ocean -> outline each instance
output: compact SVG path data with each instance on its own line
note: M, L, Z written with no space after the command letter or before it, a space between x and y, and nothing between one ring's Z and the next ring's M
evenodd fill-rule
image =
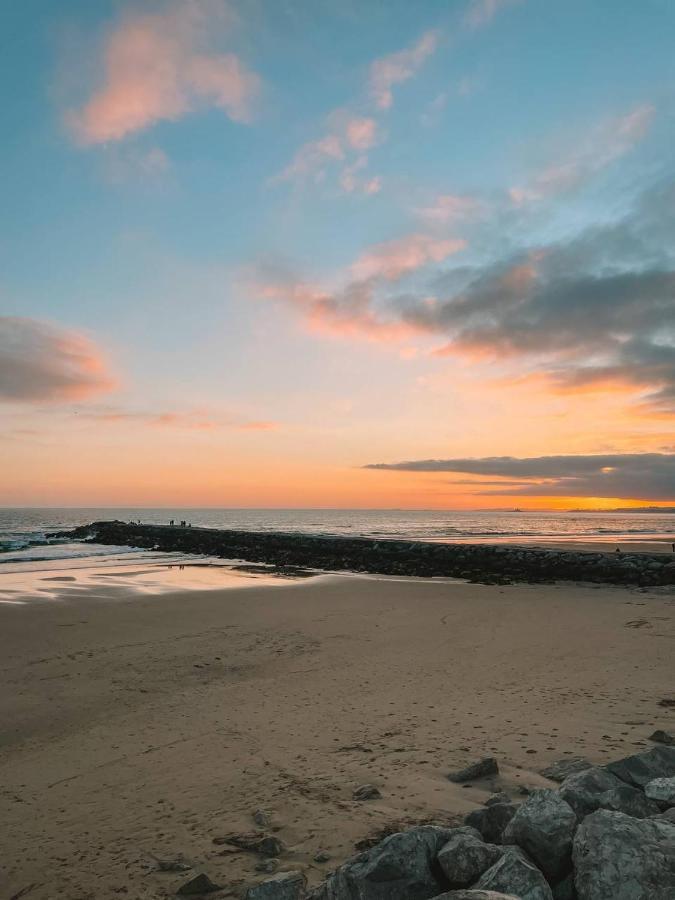
M594 542L652 542L675 541L675 513L643 512L458 511L444 510L316 509L119 508L0 508L0 567L7 564L88 560L106 556L112 561L142 552L147 562L149 552L75 542L55 541L51 536L55 532L93 521L115 519L148 523L168 523L170 519L190 521L194 526L247 530L441 541L501 542L530 543L575 540Z

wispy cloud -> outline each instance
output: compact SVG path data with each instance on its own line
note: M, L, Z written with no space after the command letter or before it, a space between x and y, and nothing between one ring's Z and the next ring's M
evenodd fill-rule
M12 317L0 317L0 401L19 402L66 402L110 390L114 387L114 380L108 371L102 351L88 338L75 332L63 330L49 323L28 318Z
M505 7L515 5L523 0L471 0L465 14L465 24L471 28L480 28L489 25L498 13Z
M419 332L415 326L396 319L381 316L372 308L373 286L367 283L353 283L334 291L328 291L320 287L287 277L261 281L254 288L255 293L263 299L280 302L300 313L308 330L318 334L342 337L353 337L379 342L402 341Z
M411 79L438 47L439 35L437 31L431 30L422 35L414 45L373 61L370 68L369 87L370 96L377 107L382 110L390 109L393 102L393 88Z
M380 278L395 282L404 275L420 268L430 262L440 262L450 256L466 248L466 241L458 238L439 239L423 234L412 234L401 238L375 245L362 254L351 266L352 277L356 280L368 280L374 278Z
M486 210L486 205L480 198L468 195L443 194L438 196L427 206L419 208L417 212L420 217L430 222L444 224L454 224L482 215Z
M423 268L430 262L438 262L465 248L465 242L460 239L439 240L424 234L412 234L397 239L372 246L361 255L338 280L338 286L329 289L295 277L286 272L260 271L251 286L252 292L264 299L281 302L299 312L309 330L318 333L388 342L404 340L427 331L426 325L419 325L411 321L403 321L399 312L386 310L377 304L377 291L388 283L397 282Z
M133 8L127 9L105 39L102 51L102 84L84 105L67 113L66 120L76 140L85 146L120 140L161 121L174 121L201 107L213 106L221 109L235 122L249 122L252 115L252 104L259 91L260 79L233 53L220 53L212 51L213 37L231 27L232 19L228 4L204 0L173 2L158 12L143 12Z
M559 158L536 173L524 184L512 187L509 192L512 202L518 206L564 192L583 183L629 152L647 135L655 114L655 107L650 104L641 104L627 113L603 120L589 130L585 137L576 136L574 143Z
M356 117L348 121L346 128L346 135L349 145L358 151L366 151L372 148L377 142L378 138L376 121L372 118L368 117Z
M115 407L99 407L78 412L80 419L113 425L123 424L154 428L165 428L194 431L212 431L224 429L247 431L264 431L273 430L279 427L279 423L269 420L248 419L242 416L213 413L208 411L162 411L132 410Z
M334 134L328 134L321 138L304 144L300 147L289 164L280 174L276 180L311 179L315 181L321 181L325 177L327 165L344 159L345 152L341 138Z
M492 477L489 481L461 481L452 483L473 484L482 489L475 491L481 495L508 496L551 496L621 498L648 501L675 501L675 454L653 453L630 454L566 455L524 458L508 457L463 458L417 460L395 463L377 463L364 466L369 469L431 473L448 472Z
M392 106L394 86L411 79L436 49L439 38L438 31L428 31L412 46L371 62L367 87L367 101L360 100L355 106L359 108L365 107L369 114L354 114L341 109L334 110L327 116L328 126L324 134L301 145L287 166L271 182L292 181L316 183L324 182L331 168L343 164L337 175L338 185L347 193L377 194L382 186L382 177L364 173L368 163L367 152L383 142L384 138L379 117Z

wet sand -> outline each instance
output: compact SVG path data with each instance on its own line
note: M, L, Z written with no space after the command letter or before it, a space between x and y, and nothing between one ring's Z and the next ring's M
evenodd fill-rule
M42 600L0 605L0 786L2 817L0 897L59 898L71 900L170 897L187 876L154 871L151 857L183 856L214 879L238 892L256 877L254 856L213 844L216 837L253 828L252 812L266 809L285 847L282 868L303 868L312 882L353 851L354 842L397 821L453 820L487 798L491 786L478 783L468 788L448 782L446 773L487 754L498 757L502 773L493 788L545 785L537 770L566 755L582 755L601 763L650 745L646 737L656 728L674 729L675 711L658 705L673 692L674 591L584 586L498 586L352 576L325 576L235 588L144 593L102 580L79 591L73 583L50 580ZM363 782L378 785L383 797L375 801L353 802L352 791ZM333 858L321 865L312 859L322 849ZM49 579L73 575L50 571Z

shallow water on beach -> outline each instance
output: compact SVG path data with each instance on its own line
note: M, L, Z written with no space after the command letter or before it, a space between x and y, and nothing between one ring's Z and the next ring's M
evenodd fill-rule
M86 558L81 557L16 563L2 567L0 571L0 605L20 605L35 600L52 601L75 600L85 596L88 600L126 598L138 595L156 595L179 591L256 587L282 584L295 580L292 576L281 575L262 565L241 570L233 563L208 557L187 556L176 553L154 553L140 550Z

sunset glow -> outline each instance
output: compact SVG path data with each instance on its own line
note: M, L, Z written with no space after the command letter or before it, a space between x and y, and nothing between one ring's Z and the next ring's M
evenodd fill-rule
M4 58L6 140L0 150L5 178L0 296L0 505L602 509L675 505L675 174L672 155L675 9L668 4L491 2L246 4L228 0L40 3L6 5L6 29L17 35Z

